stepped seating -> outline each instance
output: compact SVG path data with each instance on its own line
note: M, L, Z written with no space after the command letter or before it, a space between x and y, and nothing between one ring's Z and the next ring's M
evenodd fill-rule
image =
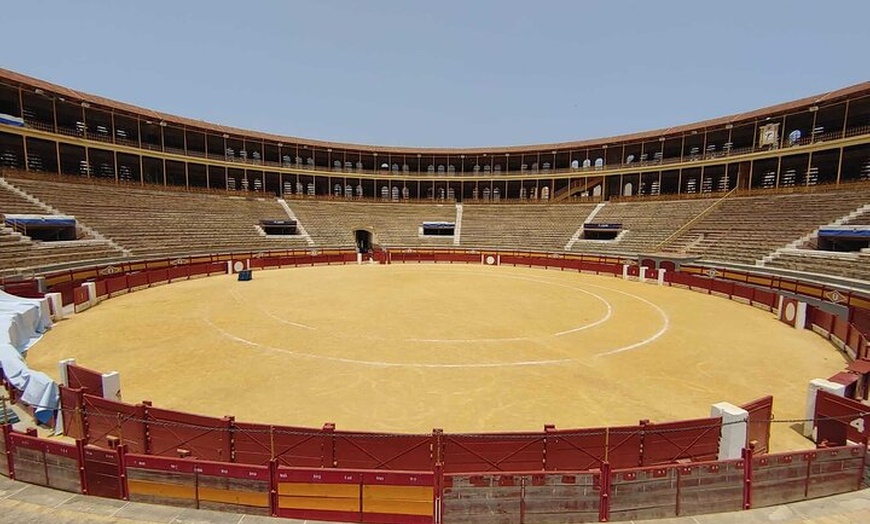
M767 266L782 268L803 272L838 276L848 278L870 281L870 253L827 253L823 251L810 251L805 252L791 251L778 254Z
M300 200L289 200L287 203L299 221L317 245L327 247L353 247L355 243L353 231L362 228L368 228L374 232L374 242L386 247L453 247L453 237L420 236L419 230L422 223L435 221L454 222L456 217L456 206L451 203L359 202Z
M174 255L227 251L255 251L307 247L303 238L266 238L256 227L260 219L282 219L288 216L275 199L246 199L215 195L165 191L150 189L52 181L27 178L8 178L9 182L64 213L75 216L78 220L129 251L133 256Z
M11 214L47 214L47 211L38 205L24 198L18 194L5 187L0 186L0 215Z
M463 216L461 234L461 247L491 247L536 250L562 251L569 240L596 206L594 204L487 204L465 203L463 207Z
M786 251L779 253L765 265L798 271L832 275L855 279L870 281L870 252L850 253L838 253L807 249L803 250ZM844 221L844 225L855 225L870 226L870 211L866 211L848 220Z
M819 227L846 215L870 201L870 190L860 189L853 191L840 191L828 193L809 193L730 198L722 202L713 210L695 223L666 246L669 251L683 250L709 261L725 261L752 264L774 251L811 233Z
M617 240L607 242L581 239L574 244L572 251L611 253L639 253L652 251L663 241L713 204L711 199L692 200L607 203L594 218L595 223L622 223L624 232Z
M51 242L35 242L8 227L0 227L0 274L3 275L77 262L94 261L116 259L122 256L122 252L106 241L96 240L86 240Z
M48 242L34 241L9 227L0 224L0 273L7 274L75 262L94 261L120 258L124 254L108 242L90 239L82 235L80 239L72 241ZM0 186L0 214L29 214L44 215L48 213L45 209L5 187Z

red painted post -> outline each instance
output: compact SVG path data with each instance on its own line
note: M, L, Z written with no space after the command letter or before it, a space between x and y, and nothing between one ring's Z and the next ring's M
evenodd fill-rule
M10 479L15 479L14 471L13 456L10 436L13 431L12 424L5 424L1 426L3 435L5 451L7 462L8 475Z
M332 468L338 467L335 455L334 435L335 427L335 423L325 423L322 429L321 454L321 467Z
M599 486L600 491L599 500L599 522L608 522L610 514L611 479L611 467L609 462L602 462L599 472L600 477Z
M127 444L121 444L116 449L119 480L120 488L120 492L122 500L129 500L129 489L126 472L126 460Z
M807 464L805 476L804 489L804 499L808 498L808 494L811 474L812 470L812 463L816 456L816 452L808 452L804 454Z
M79 472L82 494L88 495L89 491L85 466L85 441L82 439L76 439L76 445L77 461Z
M641 468L644 464L644 451L645 443L646 427L649 423L649 419L643 419L639 421L639 435L640 439L639 446L639 460L637 466Z
M748 447L742 450L743 468L743 509L747 510L752 508L752 494L753 466L754 442L750 442Z
M272 517L278 517L278 463L277 459L272 458L269 463L269 470L270 506L270 513Z
M548 445L550 440L550 435L556 432L556 426L553 424L546 424L544 427L544 434L545 432L544 441L542 463L542 469L547 470L548 461L547 463L548 456L547 458Z
M223 421L227 423L226 431L228 442L229 456L226 460L227 462L236 463L235 436L235 416L224 416Z
M433 469L434 475L434 481L433 520L434 524L441 524L443 520L443 501L444 481L443 464L436 462Z
M149 455L152 453L152 448L150 426L149 422L150 418L149 408L154 404L149 400L145 400L141 403L142 409L142 416L144 428L144 441L143 445L144 449L144 454Z

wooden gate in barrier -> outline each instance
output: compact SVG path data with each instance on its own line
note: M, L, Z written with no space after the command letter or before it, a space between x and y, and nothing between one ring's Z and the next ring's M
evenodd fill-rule
M750 442L755 442L754 453L759 454L768 453L769 449L771 422L773 418L773 396L766 396L745 404L740 407L748 412L748 423L746 445L748 448Z
M817 443L823 443L827 446L845 445L849 441L867 444L870 433L870 406L865 405L860 402L835 395L819 389L816 397L815 416L815 427L817 431L816 439Z

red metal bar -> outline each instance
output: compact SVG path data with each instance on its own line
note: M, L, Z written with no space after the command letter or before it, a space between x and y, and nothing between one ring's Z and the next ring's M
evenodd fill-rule
M88 496L88 485L85 464L85 456L84 451L86 443L83 439L76 439L76 452L82 493Z
M278 489L278 461L273 458L269 463L269 478L270 498L269 496L270 504L270 515L273 517L277 517L279 504Z
M750 442L750 445L742 450L743 468L743 509L747 510L752 508L752 490L753 468L753 451L754 446Z
M601 463L599 474L600 476L599 487L600 491L599 508L599 522L608 522L610 515L611 476L611 468L609 463L605 461Z
M116 447L117 459L118 474L120 489L121 500L129 500L129 486L127 481L126 468L126 455L127 447L124 443Z
M11 434L14 430L12 424L0 425L3 435L5 451L7 461L8 475L10 479L15 479L14 470L13 456L12 449Z

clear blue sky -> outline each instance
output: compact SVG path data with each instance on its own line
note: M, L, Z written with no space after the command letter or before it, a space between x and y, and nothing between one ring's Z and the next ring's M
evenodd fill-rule
M84 91L167 112L233 126L319 139L385 145L434 146L516 145L593 138L676 125L760 107L870 80L870 1L597 1L431 0L425 1L253 0L241 1L207 0L9 0L2 8L1 66Z

